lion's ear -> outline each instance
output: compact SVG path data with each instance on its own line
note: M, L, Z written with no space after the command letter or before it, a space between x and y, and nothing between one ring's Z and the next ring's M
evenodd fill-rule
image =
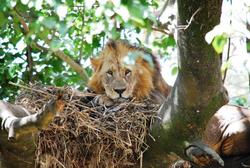
M147 66L145 67L149 66L148 62L143 59L142 57L138 57L136 60L136 64L144 66Z
M96 71L99 69L100 69L101 65L101 60L96 58L90 58L90 61L92 66L95 72Z

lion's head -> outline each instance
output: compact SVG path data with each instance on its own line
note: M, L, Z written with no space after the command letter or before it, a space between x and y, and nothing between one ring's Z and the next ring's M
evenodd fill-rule
M107 43L104 49L101 53L99 57L91 60L91 63L94 70L94 73L87 86L96 93L106 93L107 96L112 99L123 98L132 98L141 99L149 96L152 91L156 89L160 90L164 93L170 90L163 85L169 86L162 80L160 73L158 64L156 60L153 55L143 50L143 49L132 46L122 41L111 41Z

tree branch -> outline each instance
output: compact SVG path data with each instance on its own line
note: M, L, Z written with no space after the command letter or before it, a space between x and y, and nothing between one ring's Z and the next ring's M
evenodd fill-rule
M157 27L152 27L152 30L163 33L164 34L168 35L173 37L173 34L163 28L164 29Z
M150 148L144 155L146 167L167 167L172 164L168 156L174 153L180 157L187 158L187 156L182 152L195 141L199 140L208 121L218 108L226 103L226 92L221 80L220 65L220 59L210 44L209 46L204 39L204 34L210 30L219 23L220 19L221 8L222 0L213 0L197 1L197 3L193 3L192 1L180 0L177 1L178 9L178 16L177 21L178 25L185 25L188 19L190 23L182 29L178 29L177 35L178 39L178 60L180 69L176 80L170 94L159 110L158 115L161 119L151 132L155 139L155 142L149 140ZM195 17L195 24L191 24L193 20Z
M226 62L228 62L230 57L230 50L231 46L230 48L231 44L231 39L229 36L228 44L227 55ZM222 82L223 80L223 85L225 82L225 81L227 74L228 68L226 68L224 72Z
M81 43L79 57L79 61L78 59L79 65L81 61L83 56L83 51L84 37L84 22L85 22L84 18L85 20L84 15L85 8L83 8L81 12L82 20L82 25L81 29L82 27L81 34Z
M30 115L31 114L28 110L23 107L19 105L15 105L2 101L0 101L0 116L2 119L2 127L8 131L8 139L11 140L19 138L21 134L22 135L37 131L40 129L46 128L53 119L56 114L57 113L62 111L64 107L64 103L60 95L57 100L51 100L47 103L46 103L42 109L42 110L37 113Z
M228 62L230 57L230 53L231 43L231 39L229 36L228 42L227 55L226 62ZM226 79L228 68L229 67L227 67L224 72L222 82L223 80L223 84L224 84ZM230 17L231 15L230 20L230 26L232 23L232 11L231 9L231 13ZM231 8L232 6L232 0L230 0Z
M166 9L169 4L169 0L166 0L163 5L163 6L160 11L156 12L158 14L156 14L158 19L159 18L160 18Z
M179 30L184 29L182 30L186 30L191 24L194 19L194 17L201 9L202 8L198 8L193 14L189 20L187 25L178 25L177 28Z
M29 31L29 28L24 19L21 17L16 9L15 8L12 12L12 16L13 14L15 18L16 16L19 20L23 28L23 34L27 35Z
M31 53L32 53L32 49L30 45L27 45L26 50L27 64L26 70L27 72L27 78L28 82L31 82L33 79L33 59Z
M31 82L33 77L32 78L33 74L33 65L32 50L31 46L27 44L26 50L27 64L26 70L27 72L27 78L28 82ZM18 11L14 8L13 12L12 13L13 16L18 18L21 24L23 29L22 28L22 33L26 36L27 36L29 32L29 28L26 22L23 17L21 17Z
M56 55L54 56L56 56L64 61L69 64L71 68L77 72L81 77L83 77L84 84L85 83L87 83L88 79L89 78L87 73L83 67L82 67L78 64L72 59L63 52L59 50L55 51L52 52Z
M83 82L86 83L87 83L88 79L89 78L87 73L83 67L82 67L78 64L72 59L68 56L62 51L58 50L52 50L48 48L46 48L32 41L31 46L36 48L42 51L49 52L51 52L56 56L61 59L65 62L74 70L83 78ZM25 21L18 13L15 9L14 11L13 9L12 14L18 18L24 29L23 34L26 35L29 33L29 29L28 26ZM42 40L44 41L49 45L48 39L47 41L43 39Z
M32 44L33 48L34 47L45 52L51 52L56 56L65 62L83 78L84 83L87 83L88 79L89 78L87 73L84 68L83 68L77 63L63 52L64 51L57 50L53 50L53 51L50 49L42 46L34 42Z

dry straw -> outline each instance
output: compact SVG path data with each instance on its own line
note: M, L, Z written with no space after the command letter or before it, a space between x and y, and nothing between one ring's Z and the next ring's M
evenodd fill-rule
M143 153L148 147L145 140L156 111L159 109L159 105L156 105L147 100L139 102L135 101L120 102L111 107L104 107L94 103L93 98L98 95L87 93L83 93L67 87L61 88L49 86L34 85L27 88L20 94L16 100L16 104L20 104L33 112L37 111L49 100L54 97L59 93L62 94L66 104L63 112L58 116L54 120L47 129L40 132L37 140L36 159L36 166L44 168L53 168L57 167L70 168L106 168L139 167Z

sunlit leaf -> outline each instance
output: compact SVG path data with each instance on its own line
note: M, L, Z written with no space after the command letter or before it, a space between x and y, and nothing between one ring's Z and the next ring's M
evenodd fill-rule
M56 50L60 48L61 44L61 41L58 39L53 39L51 43L50 42L50 46L52 50Z
M228 38L225 34L221 34L223 35L215 36L215 38L213 40L212 45L217 53L219 54L223 52L224 47L227 42Z
M250 42L247 42L247 51L250 52Z
M173 75L176 75L178 72L178 67L176 66L174 66L171 71L172 76Z
M0 99L4 97L13 98L18 88L14 88L8 85L8 81L16 81L23 80L25 84L29 82L27 77L28 73L27 68L27 52L30 51L33 61L34 75L33 79L44 84L53 85L70 85L75 86L81 89L85 87L81 77L65 62L56 57L52 51L61 50L69 57L86 68L88 75L91 76L92 70L85 61L91 56L97 55L109 38L118 39L123 38L140 44L144 44L144 39L137 36L146 32L150 32L152 27L156 22L155 14L156 8L159 2L156 0L118 0L113 1L107 0L93 0L89 1L75 0L51 0L47 1L41 0L2 0L0 4L0 28L2 28L0 32L0 92ZM157 44L157 49L163 54L167 50L169 46L175 46L174 41L168 37L159 37ZM29 30L26 33L23 27L24 21L27 25ZM18 17L13 17L13 10L14 6L16 12ZM37 48L35 44L39 44L42 48ZM147 57L145 56L145 60L151 62ZM3 92L1 86L6 86ZM20 18L23 19L21 24ZM14 62L18 61L18 65Z
M16 64L12 64L8 69L8 74L10 79L16 77L18 70L20 69L18 65Z
M47 17L49 18L44 18L42 22L44 26L45 26L50 29L54 28L57 23L56 18L52 17Z
M226 70L227 69L230 67L231 63L230 61L226 61L225 63L224 61L221 67L221 71L223 74Z
M5 26L5 25L7 22L8 21L5 15L3 14L5 13L0 12L0 21L1 19L0 24L0 28L4 26Z
M127 7L123 6L119 6L121 7L115 8L115 12L119 15L120 15L122 19L126 22L129 20L130 16L129 12Z

